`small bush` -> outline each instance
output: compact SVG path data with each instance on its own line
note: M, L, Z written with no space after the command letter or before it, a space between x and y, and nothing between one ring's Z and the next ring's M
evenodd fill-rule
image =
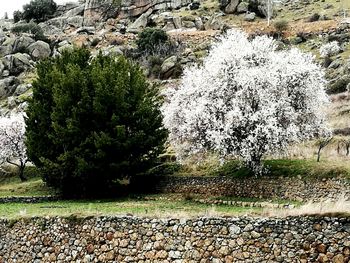
M280 21L276 21L274 24L274 29L275 27L276 31L281 33L287 30L289 27L288 21L284 20L278 20Z
M98 38L94 38L91 43L91 47L95 47L100 43L100 39Z
M18 10L14 11L13 15L14 23L16 23L20 21L21 19L22 21L22 16L23 16L22 12Z
M41 27L35 23L34 22L30 22L30 23L19 24L14 26L11 30L12 32L17 34L22 33L27 33L32 34L34 38L36 41L40 40L45 42L50 43L50 40L45 36Z
M156 77L154 78L158 78L160 77L161 69L161 65L156 65L152 66L152 67L150 71L150 75Z
M24 170L24 177L29 179L31 178L35 178L39 176L40 174L40 172L38 168L34 166L26 166Z
M160 58L162 57L156 56L150 56L148 59L148 67L150 70L150 76L152 76L158 78L159 78L161 70L161 66L164 60L164 59Z
M182 75L183 71L183 67L182 67L181 63L176 63L172 73L172 76L170 77L177 79L175 78L179 78Z
M148 60L149 64L151 67L155 65L161 65L163 63L163 59L161 57L157 56L150 56Z
M338 42L337 41L334 41L330 42L321 46L320 49L320 53L321 57L325 58L326 57L330 57L338 54L341 50L341 49Z
M299 32L297 32L296 36L300 38L302 41L303 42L307 41L308 37L309 39L309 34L305 32L301 31Z
M320 15L318 13L314 13L310 18L309 16L308 22L314 22L319 20L320 19Z
M332 94L343 92L347 91L347 87L350 82L350 76L346 75L341 77L333 83L330 84L327 90L327 93Z
M30 3L23 6L23 14L22 18L24 19L28 22L32 20L34 20L37 22L43 22L49 19L56 12L57 8L57 4L52 0L31 0Z
M155 51L155 50L158 46L167 42L168 41L168 37L167 33L163 30L154 28L147 28L141 32L136 42L136 43L138 47L139 51L143 52L147 51L151 53Z

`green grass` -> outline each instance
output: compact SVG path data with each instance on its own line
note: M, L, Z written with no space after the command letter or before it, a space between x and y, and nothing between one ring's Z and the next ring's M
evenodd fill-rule
M12 174L12 175L0 177L0 197L15 196L34 196L53 195L54 191L51 188L47 187L40 177L38 175L35 167L27 167L24 174L28 180L22 183L18 176Z
M280 159L278 160L265 160L264 164L267 169L266 176L277 177L281 176L286 177L318 178L346 177L350 179L350 169L349 165L344 162L326 161L317 162L316 160L297 160ZM226 174L230 176L239 176L243 177L252 176L251 172L246 168L242 167L242 168L237 167L237 170L234 172L228 168L232 167L237 166L236 162L231 163L229 162L219 169L223 173L227 170Z
M289 159L265 160L264 164L267 169L266 174L263 176L277 177L281 176L286 177L319 178L345 177L350 179L350 164L344 160L327 160L321 157L322 161L318 162L310 159L297 159L291 160ZM254 176L249 169L243 167L239 161L233 160L225 163L221 166L212 163L196 167L183 166L180 170L174 173L175 176L217 176L240 177L245 177Z
M248 202L252 203L261 202L267 202L275 204L291 204L298 205L298 206L302 204L302 202L298 201L289 200L279 199L273 199L271 200L255 198L243 197L237 197L226 196L222 197L214 197L210 199L215 200L231 201L242 202Z
M297 176L311 178L322 178L343 177L350 178L350 167L348 163L343 161L339 161L323 160L319 162L315 160L269 160L265 162L265 166L269 168L269 175L274 176L282 176L293 177Z
M221 205L216 206L201 204L192 201L181 195L151 195L152 200L148 200L140 196L131 198L121 198L113 200L66 200L31 204L23 203L12 203L0 204L0 218L17 218L39 216L59 216L68 217L73 215L80 217L105 215L125 215L129 214L141 216L156 216L160 217L169 216L183 216L185 217L207 215L236 215L244 213L258 213L260 210L256 208L246 208ZM40 178L32 174L28 181L22 183L17 176L8 177L0 179L0 197L17 196L35 196L50 195L54 194L53 190L47 187Z
M325 14L326 15L331 18L339 11L345 9L348 13L349 15L350 9L350 2L347 0L327 0L323 1L313 2L312 4L304 5L301 3L299 4L302 8L298 10L291 9L290 7L283 7L282 5L282 11L278 13L277 17L282 17L287 20L290 21L304 19L310 17L312 14L317 13L321 15ZM323 8L328 4L333 6L334 7L327 9Z
M262 209L254 208L250 208L236 207L228 205L218 205L216 206L196 203L191 201L181 200L166 200L162 199L156 200L119 199L114 201L66 201L46 202L33 204L17 203L0 204L0 218L12 218L52 216L75 216L79 217L117 215L128 215L158 217L169 217L173 216L184 217L198 216L215 215L230 216L251 213L258 213Z
M53 191L45 185L41 178L32 178L25 182L22 182L18 179L16 178L6 179L5 182L0 182L0 197L13 196L35 196L52 195Z
M281 176L286 177L319 178L345 177L350 179L350 164L344 160L323 160L319 163L314 160L297 160L280 159L278 160L268 160L264 161L265 167L269 170L265 176L277 177ZM194 168L189 165L180 166L173 163L164 164L151 170L150 175L164 175L187 176L216 176L243 177L255 176L246 168L242 167L238 161L232 160L220 166L213 161ZM54 190L46 186L44 182L33 171L27 172L28 181L22 183L19 178L15 176L0 178L0 197L15 196L32 196L55 195Z

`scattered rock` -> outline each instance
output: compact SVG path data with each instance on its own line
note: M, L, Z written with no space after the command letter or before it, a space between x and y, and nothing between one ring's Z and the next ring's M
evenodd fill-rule
M171 56L164 61L161 66L161 72L160 72L164 79L165 78L169 78L172 74L173 69L174 69L178 59L176 56Z
M45 58L49 57L51 53L51 50L49 44L45 42L41 41L37 41L29 46L28 49L30 56L36 61Z
M13 76L8 77L3 79L0 79L0 98L4 98L8 97L13 94L19 82L17 78Z
M248 13L244 16L244 20L246 21L249 21L250 22L255 20L256 14L253 12L249 13Z
M146 26L148 22L148 19L152 12L152 10L148 10L147 12L143 14L133 23L128 27L127 32L133 33L137 33L144 29Z
M241 13L247 13L249 9L249 3L247 2L241 2L237 7L236 12L240 14Z
M240 0L231 0L229 4L225 7L225 13L230 14L232 14L236 12L237 7L239 4Z

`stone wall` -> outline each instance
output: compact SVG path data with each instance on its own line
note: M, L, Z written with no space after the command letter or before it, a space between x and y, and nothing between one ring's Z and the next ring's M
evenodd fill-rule
M296 177L291 178L281 177L257 177L242 178L226 177L182 177L168 176L166 177L148 177L143 180L138 178L135 184L141 187L144 185L156 185L155 191L169 193L200 194L210 196L229 196L238 197L261 198L268 198L284 199L302 201L319 201L323 199L327 199L336 200L343 196L350 200L350 181L343 178L331 178L315 179L311 178L303 179Z
M265 219L259 218L212 218L182 219L151 219L131 217L103 217L84 219L40 218L24 219L17 222L4 220L0 221L0 262L122 262L191 262L195 263L202 262L226 263L233 262L333 262L340 263L349 262L350 250L350 218L306 217L291 217L282 219L274 218Z
M1 197L0 200L0 204L9 203L35 203L46 202L55 201L59 200L59 198L55 196L17 196L12 196L8 197Z

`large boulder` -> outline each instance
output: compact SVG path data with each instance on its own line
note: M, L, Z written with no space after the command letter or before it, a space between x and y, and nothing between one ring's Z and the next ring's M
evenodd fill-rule
M88 26L92 26L96 24L96 22L101 22L101 18L102 20L106 20L109 18L113 18L117 16L119 8L114 2L113 0L88 0L85 2L84 13L84 25Z
M45 22L46 25L53 26L55 28L59 28L57 29L64 30L66 28L67 24L67 17L58 17L51 19Z
M40 23L39 26L42 28L44 35L48 35L50 36L55 35L59 35L63 34L63 33L62 29L59 28L55 26L45 22L44 23Z
M74 26L72 27L78 28L83 26L84 18L81 16L74 16L70 17L67 17L67 24L70 26Z
M6 34L0 29L0 45L2 45L3 41L4 43L7 38Z
M219 0L219 5L220 9L224 10L226 6L230 3L230 0Z
M17 96L22 94L29 90L32 86L31 84L27 84L21 83L23 84L20 84L17 86L15 92L14 90L14 95L18 95Z
M249 9L249 3L244 1L244 2L239 3L239 5L237 7L236 12L240 14L243 13L247 13Z
M0 19L0 29L4 31L9 31L13 26L13 24L11 20L4 19Z
M227 6L225 8L225 13L230 14L231 14L235 13L238 5L239 5L240 1L241 0L231 0Z
M16 89L16 88L19 83L18 79L16 77L12 76L9 77L4 79L0 79L0 98L2 98L2 99L12 95Z
M29 55L24 53L18 53L14 54L8 55L3 58L2 57L2 62L4 65L6 70L8 70L11 75L18 75L23 72L33 67L34 64Z
M81 16L85 15L84 14L85 6L85 4L81 4L83 5L80 5L74 8L69 10L68 12L64 13L65 18L66 17Z
M49 44L45 42L41 41L37 41L29 46L28 49L30 56L36 61L45 58L49 57L51 53L51 50Z
M76 13L78 12L75 10L81 6L82 6L82 13L84 10L84 4L80 4L76 2L70 1L72 2L68 2L62 5L58 5L57 9L55 13L55 17L62 16L68 12L72 11L71 13L75 15L77 15Z
M0 61L0 79L3 75L3 73L5 69L5 66L1 60Z
M171 76L173 72L175 67L178 60L179 59L175 56L171 56L164 61L161 66L161 73L160 71L162 78L164 78L165 79L170 77Z
M205 24L205 29L208 30L221 30L224 26L221 21L222 20L218 19L220 15L213 15L213 16L209 18L207 22Z
M268 1L264 0L220 0L220 7L224 12L229 14L238 13L245 13L249 11L252 12L261 17L267 17L268 15L273 16L273 11L272 4L268 7ZM274 1L272 0L271 0L271 4Z
M11 38L11 44L10 42L6 43L3 43L0 47L0 57L1 57L11 54L13 49L13 44L15 39L13 38Z
M201 17L196 17L195 20L195 25L198 31L199 30L204 30L204 25Z
M94 54L96 55L101 51L104 56L118 56L123 55L123 51L119 48L121 47L110 45L112 46L109 46L105 48L103 48Z
M20 37L15 39L12 50L12 53L26 53L28 48L31 44L35 42L36 41L32 38L28 36L23 35Z
M60 54L65 50L73 50L74 48L74 47L69 41L65 40L63 41L58 44L58 48L55 50L54 55L58 55Z
M256 14L253 12L249 12L251 13L247 13L244 17L244 20L247 21L249 21L250 22L255 20Z
M114 18L118 16L120 19L131 18L137 18L150 10L151 12L160 11L165 11L171 9L176 9L187 6L194 1L192 0L121 0L121 5L115 5L113 0L86 0L85 4L84 17L84 25L94 25L102 20L106 20L109 18Z
M261 17L266 17L269 15L271 18L273 15L273 9L270 5L270 8L267 7L269 7L266 0L249 0L249 11L256 13L256 15L260 16ZM273 2L272 0L270 1Z
M128 27L127 32L133 33L137 33L143 30L146 26L147 25L149 16L152 14L152 10L151 9L149 10L143 14L133 23Z

